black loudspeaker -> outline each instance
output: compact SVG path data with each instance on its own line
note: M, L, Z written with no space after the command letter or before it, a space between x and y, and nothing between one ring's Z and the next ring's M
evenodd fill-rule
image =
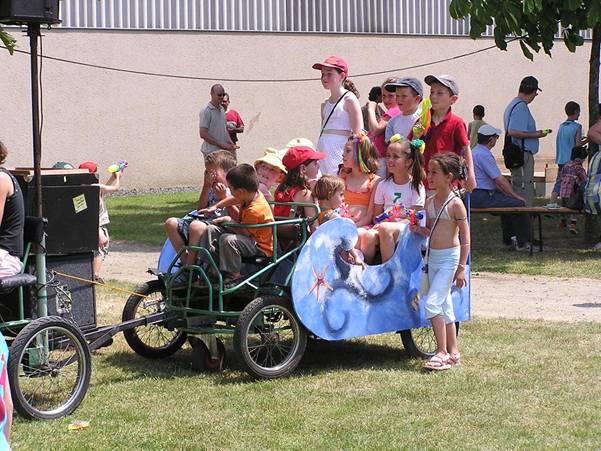
M57 315L74 321L83 331L96 328L96 302L94 285L89 283L60 275L56 275L54 280L50 280L47 288L48 308L48 315ZM93 253L58 256L51 256L46 258L47 271L54 271L88 281L93 279ZM18 291L16 290L7 295L0 295L0 314L3 321L18 319ZM34 286L31 290L25 288L24 299L24 309L26 318L37 318L37 311L32 292L36 292ZM27 272L35 274L35 256L30 256ZM71 298L70 312L66 307L63 299ZM54 287L57 281L60 288Z
M56 255L73 254L92 251L98 249L99 199L99 187L91 185L98 182L97 177L93 174L48 175L42 174L42 207L44 217L48 219L46 230L46 251L48 255ZM35 185L31 177L20 175L17 169L13 174L20 184L24 198L26 215L36 216L35 193Z
M59 17L59 0L0 0L0 22L8 24L21 24L28 23L51 24L56 24L60 22Z

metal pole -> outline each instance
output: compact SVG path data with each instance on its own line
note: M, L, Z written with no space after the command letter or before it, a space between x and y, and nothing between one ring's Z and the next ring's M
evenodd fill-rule
M40 116L39 103L39 78L38 55L38 39L40 36L40 24L32 23L28 23L28 33L30 40L31 85L32 105L33 147L34 157L34 181L35 191L36 215L43 218L42 199L41 156ZM37 311L38 317L47 316L46 268L45 251L45 236L43 233L41 241L36 251L37 297Z

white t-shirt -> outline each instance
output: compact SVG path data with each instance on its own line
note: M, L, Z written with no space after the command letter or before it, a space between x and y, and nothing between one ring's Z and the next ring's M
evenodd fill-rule
M394 134L399 134L406 138L407 138L413 126L417 121L422 111L418 108L413 114L408 115L404 115L400 114L394 117L388 121L387 126L385 132L385 138L387 142Z
M409 208L413 206L419 206L424 207L426 195L423 183L420 187L419 192L415 191L412 186L411 181L402 185L395 184L392 177L388 179L382 180L377 186L374 198L374 204L383 205L385 210L395 204L402 204L404 207Z

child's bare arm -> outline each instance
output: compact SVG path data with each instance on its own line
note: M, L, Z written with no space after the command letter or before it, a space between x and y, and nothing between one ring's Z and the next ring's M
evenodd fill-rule
M466 209L462 202L458 198L453 202L452 211L453 217L457 224L459 230L460 246L460 260L455 275L454 280L457 287L460 288L465 285L465 271L470 248L470 232Z
M374 214L375 206L374 200L375 196L375 193L379 180L374 183L371 193L368 208L364 216L357 221L356 224L357 227L361 227L366 226L373 223Z
M120 171L113 173L105 184L99 184L101 194L112 193L116 192L120 190Z
M462 156L464 157L467 167L467 179L465 184L465 188L471 193L476 187L475 171L474 170L472 154L469 144L462 148Z
M199 210L200 213L210 214L221 208L227 208L238 204L239 203L237 199L236 198L232 196L228 196L215 204L209 207Z

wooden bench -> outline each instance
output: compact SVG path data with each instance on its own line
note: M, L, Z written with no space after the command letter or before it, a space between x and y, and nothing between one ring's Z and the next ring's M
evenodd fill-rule
M469 213L476 214L482 214L503 215L520 213L523 214L529 214L537 218L538 222L538 228L539 250L543 252L543 243L542 220L542 215L561 215L584 214L584 211L570 209L565 207L557 208L535 207L496 207L492 208L471 208ZM534 222L531 223L531 236L534 237ZM533 246L530 247L530 255L533 255Z

